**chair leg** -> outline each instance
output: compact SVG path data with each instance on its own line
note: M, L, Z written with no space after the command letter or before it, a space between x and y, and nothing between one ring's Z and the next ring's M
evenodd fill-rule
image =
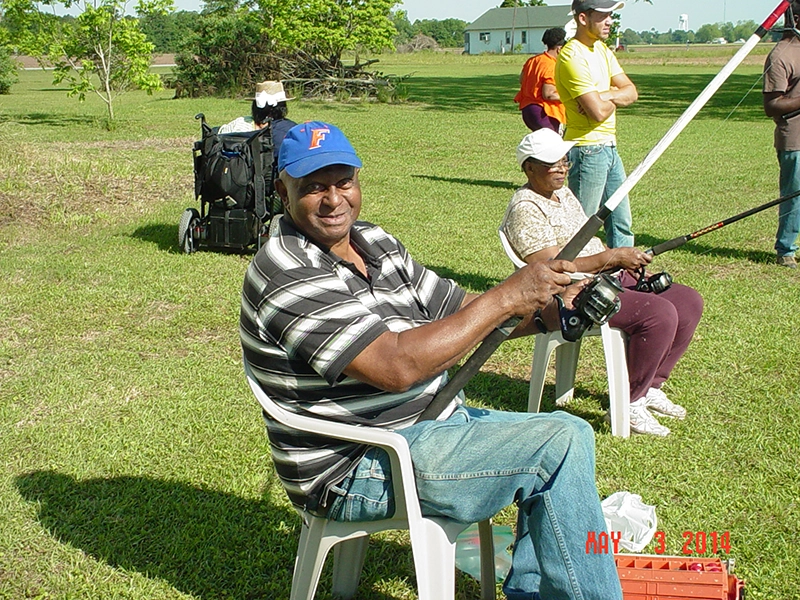
M626 346L624 333L605 324L601 329L608 377L609 391L609 397L612 435L628 438L630 434L630 416L629 412L630 394L629 379L626 358Z
M553 333L536 334L531 370L529 394L527 411L533 413L539 412L542 393L549 363L551 355L561 342L558 335Z
M480 546L481 600L496 600L495 569L495 555L493 535L491 520L486 519L478 524Z
M455 542L457 535L464 527L451 531L449 536L442 524L435 519L423 518L410 530L413 555L418 588L419 600L453 600L455 593Z
M293 576L290 600L313 600L323 565L328 552L335 542L334 538L326 538L325 534L327 519L309 516L307 524L304 517Z
M333 576L332 597L349 600L355 596L365 558L369 540L369 535L340 542L334 546L334 559Z
M555 402L557 406L564 406L573 398L574 390L574 383L577 369L578 357L580 352L581 340L580 339L575 342L565 342L559 345L556 349L556 369Z

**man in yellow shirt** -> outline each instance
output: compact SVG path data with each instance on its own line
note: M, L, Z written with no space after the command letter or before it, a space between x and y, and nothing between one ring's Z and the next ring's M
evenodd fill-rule
M638 99L637 89L622 69L613 53L603 42L609 38L613 12L624 7L624 2L613 0L573 0L572 9L577 28L576 35L562 49L556 61L555 74L557 91L566 109L567 124L564 139L577 142L567 156L572 165L568 175L569 187L577 197L588 215L594 215L599 208L620 186L626 177L625 170L616 148L616 109L630 105ZM605 222L606 244L610 248L634 245L629 201L627 195Z

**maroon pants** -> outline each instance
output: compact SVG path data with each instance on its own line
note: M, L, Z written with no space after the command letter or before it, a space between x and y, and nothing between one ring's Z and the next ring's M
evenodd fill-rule
M630 386L630 398L632 402L642 398L651 387L660 388L688 347L702 314L703 301L698 292L689 287L674 283L670 288L660 294L633 291L637 279L625 272L621 279L625 291L620 294L621 309L609 322L612 327L623 330L629 337L627 349L627 363Z
M530 104L521 110L522 119L527 127L532 131L544 128L548 128L559 133L560 122L556 119L546 114L542 106L535 104Z

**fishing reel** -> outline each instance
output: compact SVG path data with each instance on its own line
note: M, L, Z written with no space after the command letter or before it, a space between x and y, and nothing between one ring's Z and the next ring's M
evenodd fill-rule
M636 291L659 294L668 289L671 285L673 280L670 274L666 272L662 272L654 274L649 277L646 276L644 266L639 271L639 277L636 285L634 289Z
M621 302L617 295L624 291L617 278L606 274L601 274L593 277L591 282L581 289L573 301L573 310L567 309L560 297L556 296L559 308L559 318L562 336L565 340L574 342L581 338L587 329L595 325L603 325L620 310Z

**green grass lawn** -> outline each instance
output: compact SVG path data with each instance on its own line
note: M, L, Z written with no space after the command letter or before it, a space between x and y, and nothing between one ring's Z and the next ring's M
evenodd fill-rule
M0 103L0 562L0 598L287 599L300 524L273 474L260 413L243 380L237 329L240 286L250 255L206 252L181 255L175 238L182 209L198 205L192 195L191 143L199 136L198 111L215 126L249 111L248 102L218 99L172 100L170 92L123 95L116 108L120 123L113 131L102 130L103 105L93 98L82 105L51 85L50 74L28 71ZM625 489L655 505L669 554L681 554L685 531L729 532L738 575L746 579L749 600L800 599L800 440L798 379L800 315L800 274L773 265L776 210L769 210L658 257L653 266L700 290L707 304L695 340L665 389L691 413L666 439L612 437L603 417L608 401L602 350L597 338L584 342L574 403L567 410L588 419L597 432L597 478L602 496ZM524 56L473 57L425 55L382 57L379 69L399 75L411 73L406 104L291 102L290 118L333 121L349 135L363 160L364 216L401 238L420 262L480 293L512 271L495 234L507 202L521 180L513 149L526 131L512 101ZM695 230L777 197L778 170L772 146L772 124L761 112L758 62L743 66L633 190L631 197L637 243L645 247ZM692 65L671 59L640 61L634 51L622 60L640 91L640 101L619 116L620 152L630 172L718 70L714 60ZM471 403L503 409L524 410L533 340L506 342L465 389ZM358 598L415 599L413 566L405 533L378 535L371 545ZM478 585L461 575L457 598L478 598ZM331 597L328 566L317 598ZM543 407L553 410L553 385L547 385ZM513 524L513 510L505 510L496 522Z

